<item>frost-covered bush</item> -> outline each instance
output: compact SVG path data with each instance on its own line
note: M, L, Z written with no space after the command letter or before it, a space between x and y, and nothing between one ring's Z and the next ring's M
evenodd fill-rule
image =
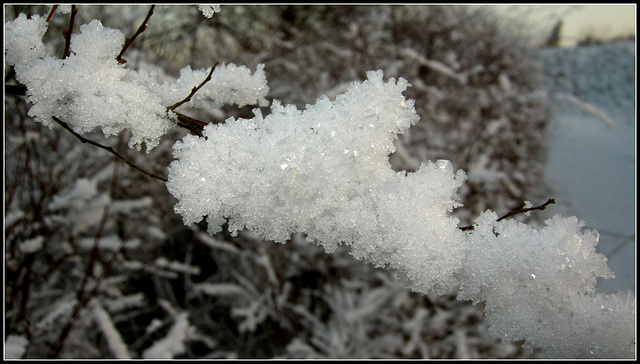
M7 38L7 63L15 67L17 81L28 87L28 102L33 104L28 113L36 120L48 126L52 125L51 118L55 116L67 122L79 133L85 133L101 127L105 136L115 135L125 129L132 133L129 145L140 149L143 142L149 150L158 145L160 139L175 122L175 114L166 108L187 96L210 70L192 71L190 67L184 68L179 79L173 84L158 84L156 70L133 71L124 67L115 57L123 46L125 38L121 31L103 27L99 20L95 20L80 27L80 34L74 34L71 39L70 56L60 59L47 54L42 39L48 24L45 18L36 15L29 19L22 13L15 21L6 24L5 29L8 34L15 35ZM217 85L215 91L205 86L194 100L196 107L201 106L204 99L222 104L233 100L238 106L267 102L264 98L268 92L264 73L261 66L253 76L246 67L229 64L215 69L212 75L213 84Z
M257 239L266 239L300 245L313 240L329 252L344 253L344 244L355 257L394 271L404 286L426 295L458 291L458 299L484 303L492 333L506 341L523 340L527 348L541 347L548 357L632 357L634 346L634 295L595 295L595 278L611 276L603 256L594 252L598 233L582 230L577 218L553 217L539 230L513 220L497 221L497 215L489 210L479 215L472 230L462 232L452 211L461 206L457 191L466 181L466 173L444 160L421 163L414 172L394 171L387 157L396 150L395 139L419 121L414 102L403 95L411 83L400 77L385 80L384 71L370 71L331 98L323 96L303 110L274 100L267 117L257 108L252 118L228 118L224 124L205 125L201 136L187 135L174 145L175 160L170 164L167 189L176 199L175 210L190 228L180 230L216 253L208 261L193 244L170 246L181 250L154 257L137 238L167 240L156 214L131 221L137 209L164 204L169 195L143 191L162 198L116 199L120 182L128 194L135 190L133 180L119 181L118 169L107 169L59 189L39 201L45 226L65 225L62 248L52 247L47 230L13 230L10 261L14 279L26 285L27 293L13 285L10 296L22 298L21 307L10 306L12 323L11 350L33 356L59 356L68 336L67 354L77 345L82 355L99 356L101 351L80 341L87 332L95 343L99 332L112 356L149 358L189 356L204 349L202 356L233 356L224 340L259 338L261 332L281 337L286 356L394 356L429 355L420 336L442 330L451 315L435 313L427 324L425 310L393 314L392 324L384 323L376 312L385 303L402 310L419 299L404 299L390 287L384 275L361 286L349 279L333 285L315 283L321 293L305 292L293 283L305 273L288 262L298 259L308 266L322 267L321 255L269 254ZM177 121L171 105L185 98L210 72L183 67L179 79L159 83L156 69L132 69L114 59L125 38L119 31L104 27L96 20L83 24L70 40L71 54L61 59L49 54L41 39L48 25L42 16L22 16L5 24L7 64L14 67L16 80L25 85L34 120L52 126L51 118L64 119L76 132L86 134L100 127L104 135L130 135L129 146L153 148L168 145L161 138ZM228 64L212 70L212 77L180 110L192 107L217 109L222 103L265 105L268 90L262 65L252 76L246 67ZM32 262L49 246L70 269L69 277L59 273L32 286L55 298L42 307L28 301ZM440 61L405 50L397 54L414 57L439 74L461 82L461 74ZM26 216L18 206L29 198L34 206L39 196L22 197L14 184L11 224L18 222ZM224 329L216 339L197 328L221 325L220 314L237 323L236 333ZM376 347L390 350L364 351L358 346L372 336ZM465 356L464 333L453 333L460 356ZM141 293L120 284L141 277ZM29 158L31 149L25 149L25 169L35 174ZM98 184L110 180L109 193L98 193ZM497 73L504 90L510 89L510 80ZM206 216L208 236L196 228ZM109 213L119 213L118 223L109 222ZM219 297L233 297L232 305L221 303ZM78 288L55 290L66 282ZM38 321L32 326L28 317L30 309ZM161 316L151 310L164 311L164 320L146 318ZM67 216L55 215L66 209L76 209ZM268 349L257 355L282 355ZM380 335L379 326L395 330ZM194 279L206 270L203 282ZM138 323L126 326L132 315ZM55 326L62 326L62 332L56 337ZM135 339L126 343L121 333ZM178 289L171 283L184 279ZM229 234L227 242L215 238ZM154 305L144 311L147 299ZM196 310L190 305L204 301ZM295 335L301 325L305 334Z

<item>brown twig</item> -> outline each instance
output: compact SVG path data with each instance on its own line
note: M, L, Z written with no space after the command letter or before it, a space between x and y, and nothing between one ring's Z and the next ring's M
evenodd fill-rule
M76 15L78 11L77 7L75 5L71 5L72 8L69 22L69 26L67 30L63 30L63 34L65 37L65 46L63 55L63 59L67 58L70 54L70 49L71 35L73 30L74 20Z
M53 5L47 18L46 19L46 23L49 23L52 18L54 13L56 10L58 6L59 5Z
M529 208L525 208L513 209L503 216L496 221L500 221L506 218L522 213L526 213L530 211L537 210L544 210L548 205L556 203L554 199L549 199L543 204L539 206Z
M513 209L503 216L497 219L496 221L500 221L502 220L518 214L525 213L536 210L543 210L549 205L555 203L555 199L549 199L542 205L529 208L521 208ZM470 225L468 226L460 227L459 229L464 231L473 230L475 225Z
M131 37L126 39L122 49L115 59L119 62L122 62L122 57L128 48L138 36L148 28L146 25L153 13L155 5L152 4L146 17L135 33Z
M208 124L201 121L183 114L173 111L177 115L178 121L178 126L188 129L192 135L196 135L200 137L204 137L202 133L204 128Z
M71 133L82 142L90 144L105 150L111 153L131 167L151 177L158 179L167 183L167 179L153 174L142 169L131 162L118 153L110 147L105 146L98 143L85 138L74 131L64 122L55 116L52 116L53 120L55 121L65 129Z
M193 87L189 95L184 99L168 107L167 108L168 111L171 111L185 103L190 101L192 96L200 89L209 81L211 80L213 72L219 63L220 62L215 62L205 80L203 80L201 84L195 87Z

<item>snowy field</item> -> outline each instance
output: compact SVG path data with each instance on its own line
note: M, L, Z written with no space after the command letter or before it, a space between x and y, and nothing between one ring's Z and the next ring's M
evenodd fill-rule
M551 93L554 98L554 117L549 129L550 142L545 177L546 182L557 202L552 211L566 215L574 215L585 221L585 227L596 229L600 234L599 250L609 258L608 264L618 277L598 282L598 291L605 293L614 293L620 290L635 290L636 171L635 149L636 133L635 102L635 42L625 42L613 44L566 49L546 49L541 52L548 75L552 81ZM575 96L579 101L572 99L570 95Z

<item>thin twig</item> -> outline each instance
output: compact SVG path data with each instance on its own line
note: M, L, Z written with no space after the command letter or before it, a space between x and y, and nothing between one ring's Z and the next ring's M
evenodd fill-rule
M514 209L510 211L506 214L498 219L497 221L500 221L506 218L513 216L517 214L524 213L535 210L543 210L550 204L554 204L556 200L552 199L549 199L543 204L539 206L528 208L524 208Z
M496 221L500 221L507 218L518 214L525 213L535 210L543 210L549 205L555 203L555 199L549 199L542 205L529 208L521 208L513 209L503 216L497 219ZM464 231L473 230L475 225L470 225L468 226L460 227L459 229Z
M174 112L178 119L178 126L188 129L192 135L196 135L200 137L204 137L202 133L204 128L208 124L201 121L183 114L178 112Z
M138 36L139 35L147 29L147 25L146 25L153 13L153 12L155 5L151 5L151 6L148 13L146 17L135 33L129 38L126 39L122 49L116 58L116 60L120 62L122 59L122 57L128 48Z
M70 49L71 35L73 30L74 20L76 15L78 11L77 7L75 5L71 5L72 9L69 22L69 26L67 30L63 30L63 33L65 37L65 46L63 55L63 59L67 58L70 54Z
M220 62L215 62L206 78L202 82L201 84L195 87L193 87L189 95L184 99L168 107L167 108L168 111L171 111L185 103L190 101L192 96L209 81L211 80L213 72L219 63Z
M111 153L131 167L151 177L158 179L167 183L167 179L156 175L146 171L129 161L110 147L105 146L98 143L85 138L74 131L64 122L57 117L53 116L53 120L55 121L65 129L71 133L82 142L90 144L105 150Z
M52 18L54 13L56 10L58 6L59 5L53 5L47 18L46 19L46 23L49 23Z

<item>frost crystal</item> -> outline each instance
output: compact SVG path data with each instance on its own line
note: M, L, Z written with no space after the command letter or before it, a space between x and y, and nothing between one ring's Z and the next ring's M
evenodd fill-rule
M275 102L270 115L263 118L258 108L253 119L230 119L223 125L208 125L204 131L205 138L187 136L173 147L177 159L169 168L168 190L179 200L175 210L182 215L185 223L191 225L205 217L220 224L222 216L228 218L230 231L234 233L246 227L265 239L284 242L295 232L303 232L323 245L327 251L332 251L342 242L352 245L353 256L371 261L380 266L390 265L412 281L421 277L434 277L426 286L442 283L436 277L444 279L459 266L459 254L452 253L461 249L461 233L455 227L458 221L448 214L456 205L455 192L465 178L463 173L454 174L452 166L446 161L425 164L414 174L396 173L391 168L387 156L395 150L393 143L399 134L419 120L411 100L405 100L402 94L409 84L403 79L382 82L382 71L368 73L368 81L353 84L333 102L324 96L303 111ZM428 259L424 259L422 251L429 251ZM398 264L409 259L412 264Z
M199 10L200 10L205 17L210 18L216 13L220 12L220 4L204 5L200 4L202 5L198 5Z
M210 108L210 102L220 105L225 104L234 104L240 107L247 105L253 105L268 106L266 98L269 91L263 64L259 64L252 76L250 69L245 66L237 66L231 63L227 65L223 64L216 67L209 81L192 97L191 101L182 107L203 109ZM172 98L180 100L188 96L192 88L200 84L206 77L210 69L192 71L190 65L181 70L179 79L172 84L163 84L160 90L166 99Z
M29 62L45 56L46 50L42 38L47 29L46 19L38 15L34 15L28 20L25 14L21 14L12 22L5 23L5 63L14 65L20 62Z

